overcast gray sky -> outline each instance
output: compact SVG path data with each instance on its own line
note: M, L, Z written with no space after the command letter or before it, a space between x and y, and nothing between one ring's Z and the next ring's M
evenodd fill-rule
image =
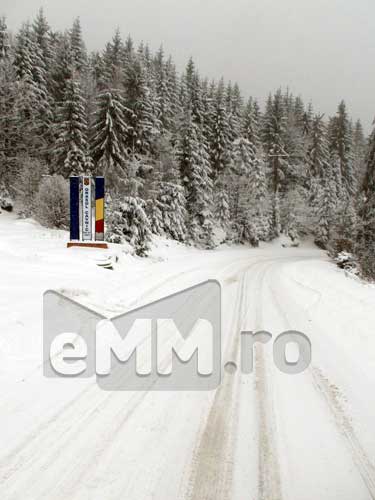
M289 86L294 93L302 95L306 101L311 100L317 109L328 114L333 114L340 99L344 98L354 119L360 118L368 133L375 114L375 0L44 0L1 0L0 11L7 17L9 28L17 29L22 21L33 18L39 7L43 6L48 19L54 29L63 29L70 26L74 17L80 17L86 43L89 49L101 49L118 26L125 37L129 32L137 43L143 39L155 50L163 43L166 53L171 54L181 70L190 56L194 58L202 75L217 79L223 76L227 80L238 81L245 96L252 95L263 101L268 92L280 86Z

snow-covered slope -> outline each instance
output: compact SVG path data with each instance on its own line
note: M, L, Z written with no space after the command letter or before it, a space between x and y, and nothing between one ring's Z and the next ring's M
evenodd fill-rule
M114 246L108 251L114 262L114 272L100 268L95 264L103 251L66 248L67 233L45 229L31 221L17 220L14 215L0 214L0 417L1 439L0 462L0 500L116 500L209 500L288 500L364 500L375 498L375 435L373 428L375 413L375 288L350 278L330 263L326 255L309 244L296 248L283 248L280 241L253 249L242 247L202 251L160 239L147 260L133 257ZM223 357L238 356L238 334L241 329L270 331L274 336L288 329L297 329L308 335L312 341L313 363L307 371L297 377L283 374L272 364L272 346L257 347L253 375L225 374L221 387L214 392L102 392L92 380L50 380L42 376L42 294L47 289L55 289L110 316L207 279L219 279L223 292Z

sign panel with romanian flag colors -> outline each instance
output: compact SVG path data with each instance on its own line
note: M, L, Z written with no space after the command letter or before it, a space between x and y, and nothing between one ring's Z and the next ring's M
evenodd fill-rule
M95 180L95 241L104 241L104 177L96 177Z

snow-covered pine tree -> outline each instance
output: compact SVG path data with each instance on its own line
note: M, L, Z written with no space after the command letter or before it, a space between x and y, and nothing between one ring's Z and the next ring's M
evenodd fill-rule
M55 164L55 171L67 177L73 174L82 174L86 169L86 157L88 148L87 137L87 121L85 109L85 102L83 97L79 80L71 78L67 83L63 101L58 111L56 127L56 142L54 150Z
M96 101L96 110L94 114L94 121L92 126L91 153L97 172L107 177L109 186L110 187L118 186L121 181L125 181L127 177L126 160L128 154L125 143L128 130L128 126L125 117L127 110L125 106L123 97L120 91L115 89L108 89L99 94Z

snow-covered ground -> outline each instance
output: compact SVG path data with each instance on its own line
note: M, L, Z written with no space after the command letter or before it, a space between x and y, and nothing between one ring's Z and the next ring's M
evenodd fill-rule
M133 258L114 245L108 252L119 259L113 271L98 268L95 260L104 252L91 249L66 249L67 233L43 229L32 221L17 220L14 215L0 214L0 500L225 500L366 500L375 498L375 288L349 277L331 263L324 253L309 244L296 248L283 248L279 240L256 249L222 247L214 251L200 251L160 239L148 259ZM103 392L90 380L45 379L42 374L42 293L48 289L56 289L78 301L110 316L208 279L219 279L223 292L223 357L238 356L238 335L241 329L270 331L274 336L288 329L300 330L310 337L313 350L312 365L305 373L292 376L281 373L272 363L272 345L255 348L255 373L248 375L226 373L219 389L209 392Z

